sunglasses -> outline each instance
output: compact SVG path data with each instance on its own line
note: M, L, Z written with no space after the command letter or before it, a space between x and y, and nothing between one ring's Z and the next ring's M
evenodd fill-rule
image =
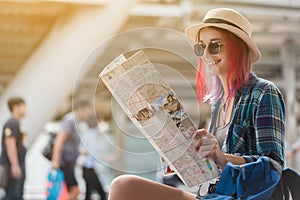
M224 45L220 42L218 41L213 41L209 42L208 46L208 50L209 54L213 55L217 55L221 50L221 46ZM203 56L204 52L205 48L206 50L206 45L203 43L196 43L194 46L194 53L198 56Z

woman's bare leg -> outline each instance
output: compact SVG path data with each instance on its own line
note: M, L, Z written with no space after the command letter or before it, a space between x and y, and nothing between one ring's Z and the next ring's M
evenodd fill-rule
M172 187L159 183L142 178L137 176L129 175L122 175L113 180L110 189L109 196L108 200L167 200L196 200L195 195L180 189Z

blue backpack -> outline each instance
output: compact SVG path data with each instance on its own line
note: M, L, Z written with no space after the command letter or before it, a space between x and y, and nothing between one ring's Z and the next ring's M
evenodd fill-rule
M277 186L281 181L281 166L278 164L273 165L268 157L261 157L255 162L253 162L242 165L235 165L229 162L225 167L219 181L215 192L207 195L199 199L222 200L232 200L236 199L255 200L265 200L270 199Z

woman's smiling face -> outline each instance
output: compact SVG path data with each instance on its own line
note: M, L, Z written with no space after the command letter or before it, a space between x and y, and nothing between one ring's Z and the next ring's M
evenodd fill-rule
M221 30L211 27L208 27L201 29L199 39L199 44L205 48L202 58L206 66L207 72L212 75L223 75L227 74L229 62L228 57L228 52L226 46L226 36ZM214 54L210 52L208 47L210 43L219 44L219 53L217 49L218 54Z

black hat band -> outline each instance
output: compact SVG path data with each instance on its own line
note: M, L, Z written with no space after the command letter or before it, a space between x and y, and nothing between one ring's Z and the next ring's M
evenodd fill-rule
M222 23L232 26L241 30L247 34L249 36L246 31L241 28L235 24L232 23L228 21L216 18L211 18L204 20L203 23Z

